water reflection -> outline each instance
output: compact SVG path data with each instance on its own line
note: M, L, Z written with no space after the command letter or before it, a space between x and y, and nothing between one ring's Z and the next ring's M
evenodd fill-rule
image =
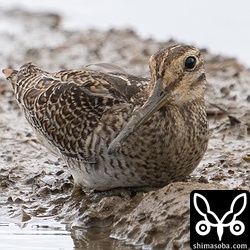
M73 228L72 231L72 238L74 242L76 250L80 250L84 249L91 250L117 250L115 249L130 250L141 249L141 246L138 246L128 245L123 241L116 240L109 237L110 233L110 229L108 228L92 228L88 229L78 228Z
M50 219L48 220L40 219L36 222L22 224L0 222L0 249L7 250L72 250L104 250L121 249L126 250L141 249L141 247L137 247L130 245L128 245L122 241L116 240L109 237L110 233L110 228L94 228L88 229L76 228L70 229L65 225L61 224Z
M0 249L9 250L30 250L28 249L37 250L55 250L53 249L62 250L74 250L74 245L72 239L69 232L65 230L65 225L52 221L41 221L38 223L28 223L22 225L15 223L0 223Z

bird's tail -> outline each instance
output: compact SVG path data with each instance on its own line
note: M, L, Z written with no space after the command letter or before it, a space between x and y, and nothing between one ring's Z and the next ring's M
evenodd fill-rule
M11 74L15 74L19 71L11 69L7 68L9 69L3 69L2 71L4 75L5 75L7 79L13 75Z
M4 75L5 75L7 80L11 82L13 89L15 88L16 79L17 73L18 75L18 70L15 70L7 68L8 69L3 69L2 71Z
M12 84L13 89L15 89L15 85L19 82L23 83L19 86L22 88L26 89L27 87L28 82L26 81L21 81L24 79L33 75L41 73L41 71L37 66L30 62L20 66L22 67L18 70L14 70L9 68L5 69L2 70L3 74L5 75L7 80L11 82Z

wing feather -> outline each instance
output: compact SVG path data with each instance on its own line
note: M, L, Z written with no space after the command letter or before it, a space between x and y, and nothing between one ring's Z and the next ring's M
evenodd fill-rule
M134 76L117 73L107 73L95 71L65 70L52 74L41 70L34 65L30 63L22 66L20 71L13 71L12 75L9 77L15 90L16 97L19 103L22 107L29 122L42 142L54 152L58 152L67 157L73 157L85 162L95 162L97 158L96 145L101 140L108 144L121 130L126 123L136 105L140 105L145 98L148 79Z

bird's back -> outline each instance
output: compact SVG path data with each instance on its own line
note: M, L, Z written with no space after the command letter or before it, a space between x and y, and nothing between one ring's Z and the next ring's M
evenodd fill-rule
M94 162L97 156L94 148L97 140L103 138L108 144L118 134L128 119L129 119L134 108L144 102L147 96L146 87L148 83L148 79L119 73L108 73L96 71L64 70L54 73L50 73L43 71L30 62L22 66L19 71L8 72L10 80L14 89L16 99L23 110L27 119L35 131L42 144L50 148L50 150L57 154L75 158L85 162Z

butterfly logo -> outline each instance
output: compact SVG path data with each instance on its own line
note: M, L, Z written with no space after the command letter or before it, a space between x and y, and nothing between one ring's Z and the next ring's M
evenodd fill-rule
M231 233L236 236L243 234L245 230L245 226L242 221L236 219L245 209L247 204L247 197L246 193L239 194L239 195L234 198L231 204L230 209L230 210L225 213L220 220L217 215L212 211L210 210L210 206L206 198L202 195L198 193L195 193L193 197L193 203L196 210L204 219L203 219L196 223L195 229L198 234L202 236L208 235L212 227L218 228L217 229L217 234L220 242L222 238L224 231L224 227L229 227ZM243 199L243 204L242 206L238 211L235 205L237 203L241 200L239 199ZM198 203L199 198L201 203L203 200L203 204L205 204L205 208L206 211L202 211L204 207L199 208ZM224 223L226 219L228 219L229 214L232 218L229 223ZM211 222L211 219L213 219L213 222Z

